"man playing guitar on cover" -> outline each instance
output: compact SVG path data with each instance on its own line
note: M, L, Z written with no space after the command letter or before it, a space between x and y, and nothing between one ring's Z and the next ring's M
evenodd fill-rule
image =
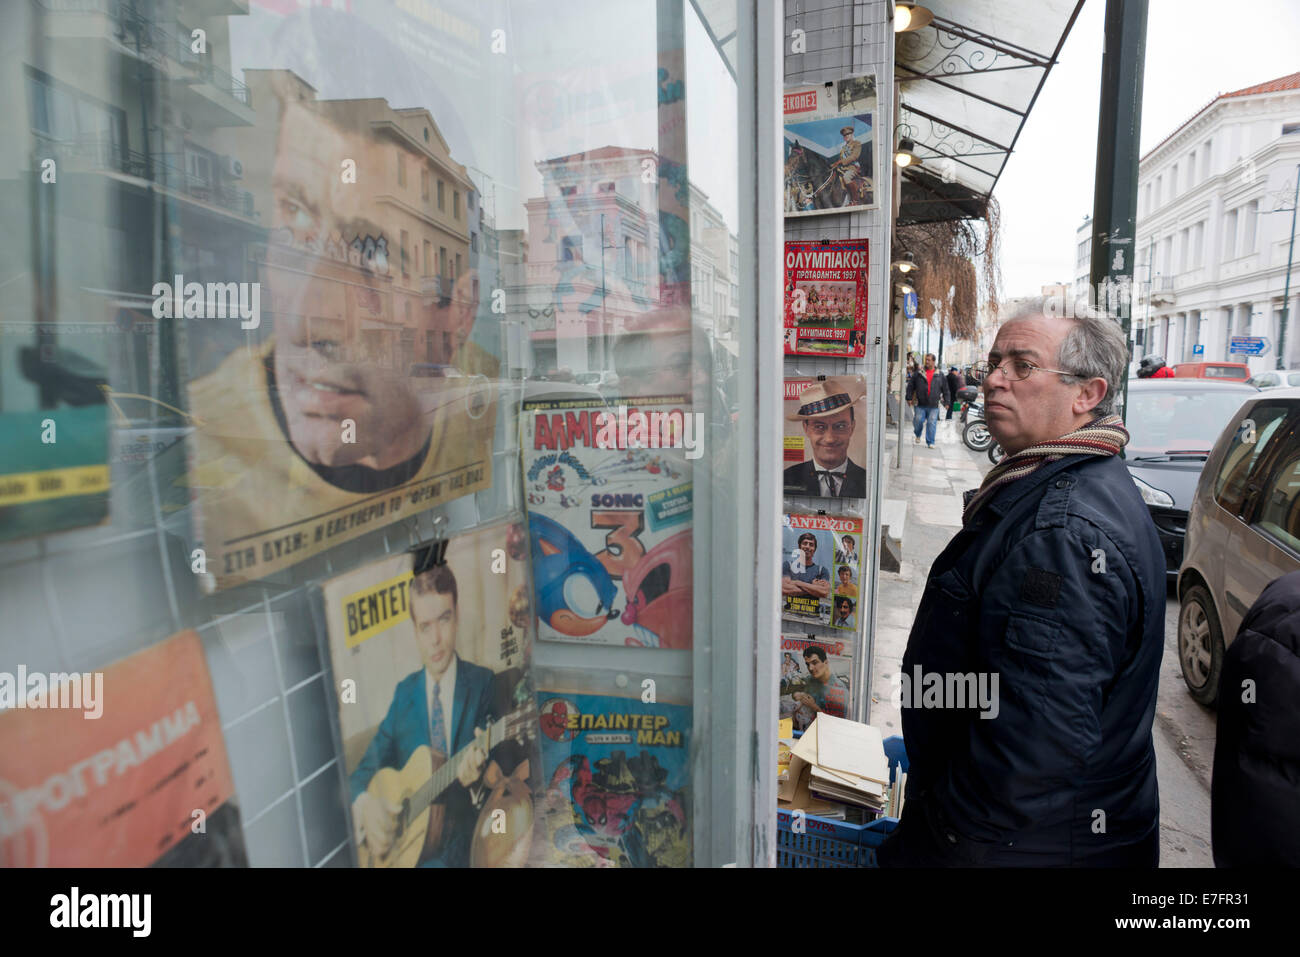
M440 844L423 850L418 866L467 867L481 795L479 784L489 759L476 731L492 724L492 671L463 660L455 654L458 619L456 579L447 565L435 565L424 572L418 569L411 583L410 615L424 667L403 679L395 689L390 708L350 780L354 826L372 854L384 855L394 841L399 809L366 789L380 768L402 769L418 746L428 746L433 753L435 764L461 753L454 781L437 803L443 806Z

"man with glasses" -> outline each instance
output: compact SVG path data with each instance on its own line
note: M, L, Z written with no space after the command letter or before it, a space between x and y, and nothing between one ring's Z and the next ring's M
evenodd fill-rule
M1008 454L966 498L962 528L933 564L903 660L901 674L937 674L950 697L911 695L901 714L909 758L908 793L900 825L878 852L881 866L1157 866L1159 854L1159 811L1152 727L1162 652L1166 595L1163 553L1148 511L1118 454L1129 437L1112 405L1129 363L1125 338L1117 322L1105 317L1061 317L1047 301L1018 313L1001 326L987 363L981 365L988 429ZM951 679L973 677L980 688L991 687L997 702L978 702Z
M848 449L856 427L854 406L861 397L861 390L854 377L836 377L814 384L800 395L800 407L787 420L801 422L813 458L783 470L784 493L823 497L866 498L866 469L848 459Z
M909 379L906 396L908 403L914 402L914 444L919 444L923 426L925 430L927 448L934 448L940 403L950 406L952 398L949 393L946 377L936 369L936 358L934 354L926 354L924 358L924 368L913 373Z

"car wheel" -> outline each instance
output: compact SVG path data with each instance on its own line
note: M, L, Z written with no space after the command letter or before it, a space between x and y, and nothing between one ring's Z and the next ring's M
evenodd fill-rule
M1201 584L1189 587L1182 597L1178 625L1178 653L1183 676L1191 696L1200 703L1209 706L1214 705L1217 697L1225 650L1220 623L1208 591Z

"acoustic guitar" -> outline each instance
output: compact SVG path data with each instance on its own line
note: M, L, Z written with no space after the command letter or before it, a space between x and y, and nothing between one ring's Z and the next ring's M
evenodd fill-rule
M399 808L393 842L384 854L376 854L363 839L359 844L360 867L379 868L415 867L422 858L437 851L442 841L446 807L436 802L457 778L457 769L472 743L449 758L436 754L425 744L414 751L401 771L385 767L375 773L366 789L368 793ZM503 741L514 739L522 744L531 739L538 719L536 713L527 708L521 708L494 722L477 740L486 754Z

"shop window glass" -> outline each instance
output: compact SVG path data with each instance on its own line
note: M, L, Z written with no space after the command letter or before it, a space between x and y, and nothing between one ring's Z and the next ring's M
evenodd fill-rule
M750 860L752 829L738 815L755 774L749 747L756 690L738 685L754 658L753 586L736 560L754 536L754 412L725 398L754 393L756 322L716 323L713 311L740 312L733 277L755 274L756 239L740 190L758 148L740 122L757 114L742 4L431 0L402 4L155 3L0 4L14 82L0 85L0 184L34 183L44 149L110 161L128 176L65 174L46 190L8 189L0 262L32 264L5 288L5 313L32 323L0 335L0 607L15 608L32 589L58 603L57 615L0 636L0 655L48 670L95 669L147 649L164 664L130 695L149 723L170 716L168 681L211 674L203 725L215 761L208 831L229 840L130 847L130 863L713 866ZM45 418L58 418L59 482L82 481L81 491L16 510L2 496L50 450L26 444ZM380 769L418 779L404 806L449 809L413 849L388 842ZM597 424L644 406L664 428L642 439L623 417L607 445ZM463 786L458 770L478 727L491 734L489 756ZM200 64L174 36L181 22L211 38ZM129 40L87 27L130 7ZM357 701L344 703L329 678L343 667L358 681ZM509 821L509 839L476 838L497 811ZM71 840L59 819L45 836L54 854ZM76 812L101 821L131 796ZM61 769L102 748L85 736ZM144 57L123 53L144 35L160 39ZM0 779L19 773L0 749Z

